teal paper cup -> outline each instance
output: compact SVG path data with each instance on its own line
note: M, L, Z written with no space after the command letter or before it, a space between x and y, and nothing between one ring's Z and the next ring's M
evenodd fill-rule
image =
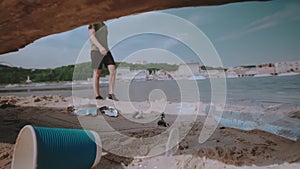
M101 158L102 149L101 144L100 136L96 132L89 130L71 129L57 128L35 127L29 125L25 125L21 130L17 138L13 154L12 169L87 169L95 167L99 162Z

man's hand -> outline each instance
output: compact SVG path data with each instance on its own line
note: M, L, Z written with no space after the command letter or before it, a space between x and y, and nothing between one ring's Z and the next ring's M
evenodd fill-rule
M97 46L99 50L100 53L105 56L107 53L108 52L101 44L97 39L95 36L95 30L93 29L89 29L89 32L90 38L93 44Z
M99 50L101 54L105 56L106 55L108 51L103 47L100 47Z

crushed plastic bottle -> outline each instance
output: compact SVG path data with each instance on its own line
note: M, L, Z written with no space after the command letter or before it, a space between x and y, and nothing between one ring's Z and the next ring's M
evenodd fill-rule
M74 115L85 116L89 115L96 116L98 115L98 108L96 107L90 107L88 108L74 109L73 112Z
M104 106L100 108L99 107L100 112L108 116L113 117L118 117L118 110L115 108L111 106Z

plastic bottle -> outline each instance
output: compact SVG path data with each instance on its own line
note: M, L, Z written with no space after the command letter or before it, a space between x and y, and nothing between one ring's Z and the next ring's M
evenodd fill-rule
M73 114L81 116L85 116L89 115L96 116L98 115L98 108L96 107L91 107L87 108L75 109L73 112Z
M103 113L108 116L113 117L117 117L118 116L118 112L114 107L108 106L107 109L102 110Z

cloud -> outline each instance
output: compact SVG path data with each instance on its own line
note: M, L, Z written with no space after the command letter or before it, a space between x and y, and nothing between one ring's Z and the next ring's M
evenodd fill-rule
M33 45L37 45L40 46L57 48L57 50L58 50L63 47L67 47L71 49L80 49L88 39L89 38L88 33L86 26L83 26L72 30L61 33L48 36L42 38L36 41Z
M177 44L178 46L178 42L176 40L169 38L171 39L163 39L162 42L162 47L163 49L167 49L167 50L172 48L176 46Z
M282 10L275 12L275 13L256 20L239 30L227 35L222 36L216 40L220 42L221 42L229 40L237 39L250 33L256 32L262 30L274 27L278 25L292 21L300 20L299 19L300 15L300 8L298 4L287 4Z
M52 68L61 66L66 65L74 64L79 53L79 49L72 49L65 47L58 48L56 47L47 46L35 45L32 44L24 48L17 52L14 52L3 55L0 59L5 62L15 66L18 66L26 68Z

